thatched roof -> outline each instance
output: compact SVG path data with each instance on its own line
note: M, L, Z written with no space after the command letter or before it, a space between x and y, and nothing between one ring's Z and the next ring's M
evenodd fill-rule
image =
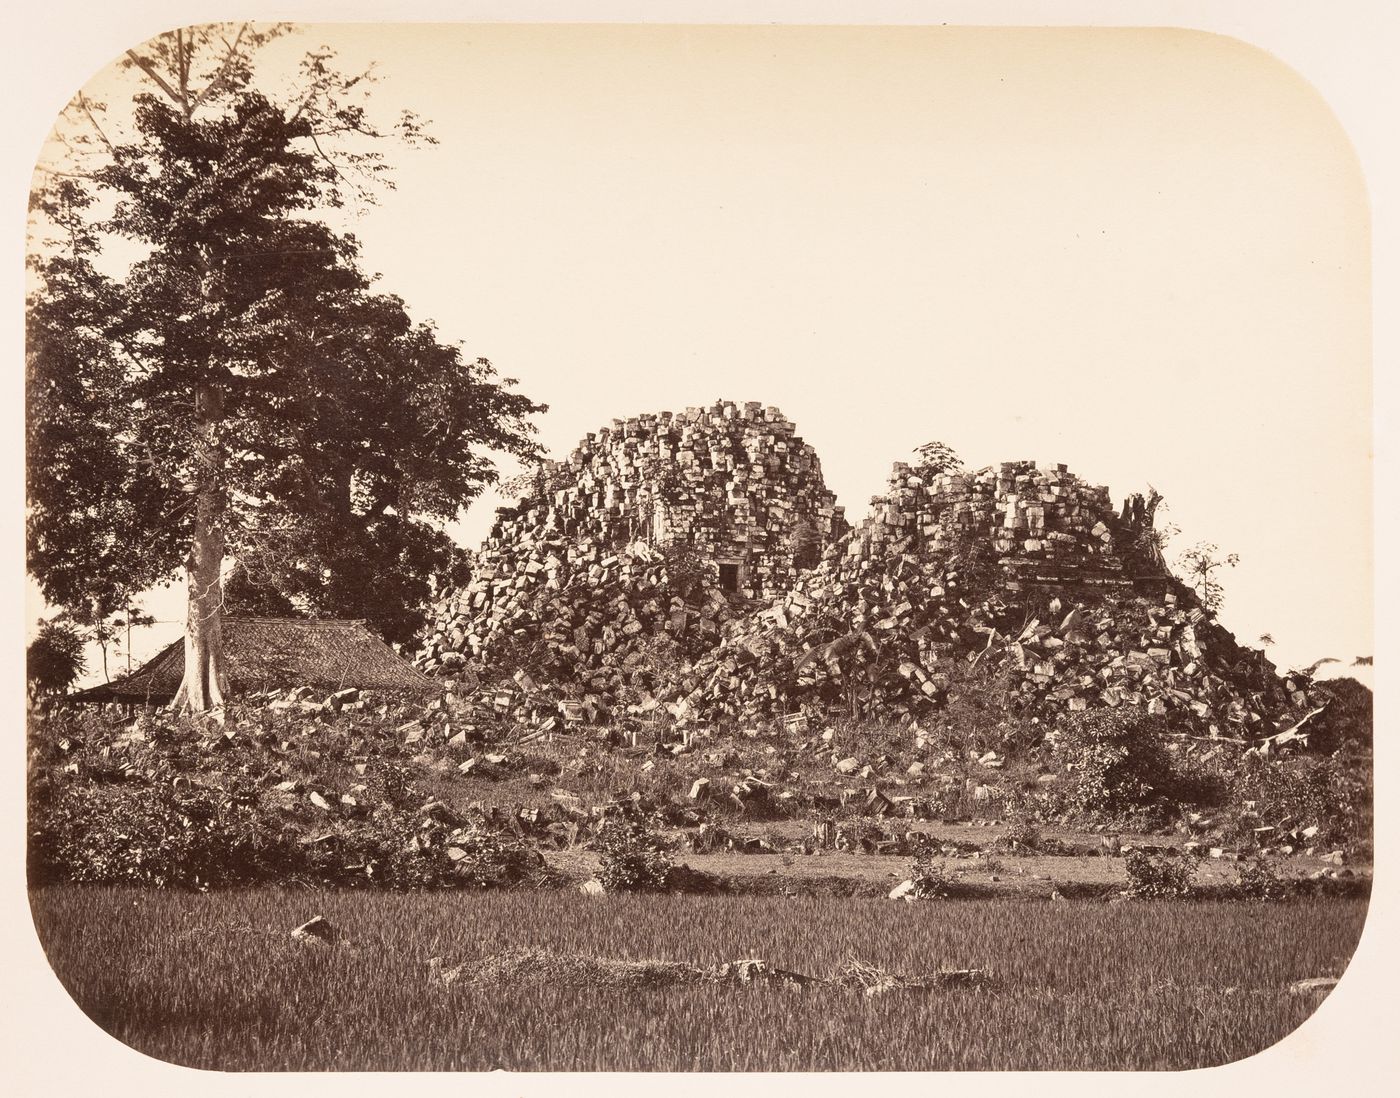
M327 691L351 687L397 693L429 694L439 690L434 682L396 654L389 646L367 629L363 621L225 617L222 624L230 694L304 686ZM74 700L94 702L111 701L163 704L173 699L184 674L184 638L169 645L132 674L74 695Z

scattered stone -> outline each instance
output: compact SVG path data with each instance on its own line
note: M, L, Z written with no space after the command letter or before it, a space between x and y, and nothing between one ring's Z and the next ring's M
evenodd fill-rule
M906 879L899 884L888 894L888 898L892 900L898 900L902 899L908 901L916 900L916 885L912 879Z
M331 925L323 916L318 915L290 931L290 937L297 941L308 944L330 944L334 939L335 933Z

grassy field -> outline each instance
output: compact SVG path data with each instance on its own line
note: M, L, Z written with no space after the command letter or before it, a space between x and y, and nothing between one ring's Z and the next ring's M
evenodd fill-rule
M49 959L75 1000L103 1028L142 1052L186 1065L233 1070L855 1070L1192 1068L1238 1060L1281 1040L1311 1014L1316 1001L1287 993L1292 980L1342 972L1366 917L1364 900L1296 900L1281 904L1044 902L1033 898L912 904L824 897L623 896L594 899L569 893L407 894L257 890L205 894L56 886L33 893L34 913ZM710 986L616 990L559 986L433 986L428 958L454 963L520 946L605 958L676 960L705 965L752 956L822 978L854 959L902 974L965 966L990 969L997 982L991 988L891 994L873 999L833 986L794 991ZM321 913L349 940L328 948L294 943L287 930Z

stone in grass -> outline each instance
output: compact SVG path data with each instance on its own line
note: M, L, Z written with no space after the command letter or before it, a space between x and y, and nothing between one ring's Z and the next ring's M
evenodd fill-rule
M579 885L578 891L584 895L595 896L599 896L604 895L605 891L603 884L597 878L590 878Z
M293 929L290 933L292 939L309 945L328 945L335 939L335 932L330 923L322 915L318 915Z
M898 885L888 894L888 898L892 900L899 900L912 901L916 898L915 891L916 887L913 879L906 879Z

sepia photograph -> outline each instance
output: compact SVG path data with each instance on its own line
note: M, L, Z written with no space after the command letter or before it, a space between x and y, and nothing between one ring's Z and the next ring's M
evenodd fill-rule
M392 21L378 22L196 21L111 47L53 121L33 169L25 233L23 324L23 881L42 953L63 990L95 1027L148 1058L204 1071L541 1073L1168 1072L1232 1065L1288 1040L1344 984L1371 902L1375 832L1372 200L1356 147L1323 94L1258 44L1189 27Z

